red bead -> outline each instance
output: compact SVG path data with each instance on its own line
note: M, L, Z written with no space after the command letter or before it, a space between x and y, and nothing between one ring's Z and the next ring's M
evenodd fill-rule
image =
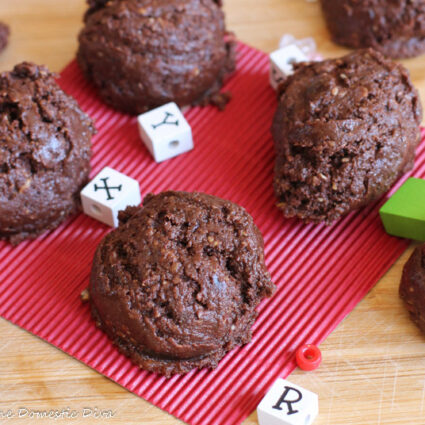
M296 355L296 360L297 364L301 369L306 371L310 371L314 370L319 367L320 363L321 363L322 357L320 349L316 346L311 344L307 344L302 346L297 350Z

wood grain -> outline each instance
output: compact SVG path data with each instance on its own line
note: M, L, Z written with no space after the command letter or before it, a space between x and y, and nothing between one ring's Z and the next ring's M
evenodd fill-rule
M290 380L320 394L320 414L315 424L320 425L425 424L425 339L411 322L397 295L402 266L407 258L407 252L329 338L321 345L324 361L318 371L307 373L296 370ZM89 424L99 422L110 424L176 424L180 422L46 343L5 321L0 319L0 412L5 413L9 408L17 414L19 408L42 410L70 408L79 412L79 418L57 421L58 423ZM81 26L81 17L85 8L83 0L0 0L0 18L11 25L12 33L10 46L0 57L0 70L10 69L15 63L26 60L47 64L53 71L60 71L74 56L77 44L76 37ZM326 56L336 56L346 51L330 42L317 3L299 0L227 0L225 7L229 27L244 41L266 51L274 50L282 33L291 33L298 37L314 36L321 53ZM404 61L423 97L425 93L425 56ZM81 417L84 407L114 412L113 418L103 420ZM0 417L0 424L51 423L53 420L5 419ZM255 425L257 421L255 412L246 420L245 425Z

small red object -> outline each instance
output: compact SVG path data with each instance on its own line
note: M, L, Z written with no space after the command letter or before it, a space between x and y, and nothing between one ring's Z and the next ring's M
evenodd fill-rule
M296 360L297 364L302 370L309 371L316 370L314 369L318 368L322 360L321 350L317 346L310 344L305 344L298 349L296 353Z

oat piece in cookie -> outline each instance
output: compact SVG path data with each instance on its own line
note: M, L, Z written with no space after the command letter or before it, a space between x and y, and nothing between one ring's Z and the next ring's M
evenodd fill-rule
M80 109L76 101L62 91L55 81L55 76L44 67L29 63L23 63L16 66L13 71L0 74L0 238L6 239L15 244L27 238L34 238L46 230L55 228L68 216L79 209L79 192L87 181L90 169L91 139L94 130L91 120Z
M296 65L296 72L282 83L278 107L274 119L272 130L277 155L275 167L274 187L279 207L286 217L297 217L307 222L325 222L329 224L351 211L366 205L386 192L398 178L413 167L416 147L420 139L419 125L422 117L422 110L417 90L413 87L408 72L404 67L384 58L382 54L371 49L364 49L338 59L333 59L307 64Z
M1 52L7 47L8 43L9 35L10 35L10 31L8 26L2 22L0 22L0 52Z
M257 315L255 309L263 298L271 295L274 288L264 262L263 243L262 237L251 216L241 207L229 201L201 193L165 192L160 194L146 196L142 207L130 207L120 214L121 225L105 237L98 247L94 258L89 289L92 312L98 326L103 330L122 352L141 368L167 376L186 373L195 368L215 368L222 357L230 350L251 340L251 328Z
M135 115L172 101L181 106L193 104L204 104L212 103L223 109L230 98L229 93L219 93L224 80L235 68L235 42L233 36L226 31L223 12L218 1L210 0L112 0L106 2L102 0L90 0L89 9L85 16L85 26L79 36L78 62L85 75L97 87L99 94L104 101L116 109Z
M403 268L403 272L399 290L400 297L403 299L408 310L411 318L425 334L425 245L416 248Z
M322 9L330 32L334 42L348 47L357 48L371 47L382 52L386 56L394 58L405 58L419 55L425 52L425 0L321 0Z

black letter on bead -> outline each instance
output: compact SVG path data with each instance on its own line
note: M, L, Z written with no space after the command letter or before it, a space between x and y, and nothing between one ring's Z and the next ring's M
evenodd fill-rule
M272 406L273 409L282 410L281 406L282 402L287 404L288 411L288 415L294 414L298 412L299 411L292 408L292 404L294 404L302 400L302 393L298 390L295 388L285 386L285 390L277 402L274 406ZM286 398L288 394L291 390L297 393L298 397L296 400L287 400Z
M97 184L94 185L95 192L97 192L99 190L105 190L107 195L107 200L111 200L115 199L111 196L110 190L116 190L121 191L122 187L122 185L116 186L117 187L109 186L107 184L107 180L110 178L108 177L104 178L99 179L104 183L104 186L97 186Z
M153 129L155 129L163 125L169 124L167 125L173 125L177 126L179 125L179 121L177 120L173 122L169 122L168 119L170 117L175 116L171 113L167 112L165 112L165 117L164 119L161 123L157 124L152 124Z

